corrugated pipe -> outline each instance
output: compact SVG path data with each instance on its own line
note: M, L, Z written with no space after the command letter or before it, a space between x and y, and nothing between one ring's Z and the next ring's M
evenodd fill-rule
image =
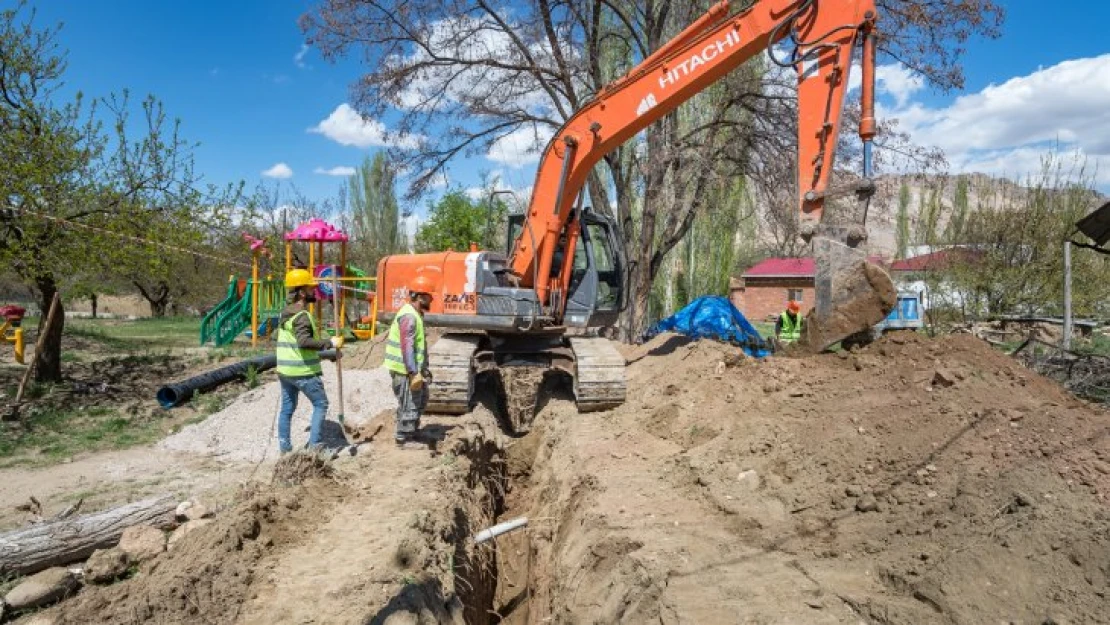
M268 354L216 369L179 382L172 383L162 387L157 392L156 397L162 408L170 408L178 406L190 399L195 392L204 392L236 379L245 378L249 369L253 367L256 372L260 373L276 366L276 355ZM325 350L318 353L321 359L335 361L335 350Z

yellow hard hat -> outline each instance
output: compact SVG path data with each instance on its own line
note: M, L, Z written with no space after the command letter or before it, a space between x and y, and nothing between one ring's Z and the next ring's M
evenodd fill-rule
M314 286L316 282L311 273L306 269L297 268L288 272L285 277L285 289L290 290L304 286Z

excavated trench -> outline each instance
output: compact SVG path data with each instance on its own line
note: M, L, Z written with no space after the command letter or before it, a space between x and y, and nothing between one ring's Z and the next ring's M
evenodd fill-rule
M525 435L510 430L518 406L507 400L501 380L495 375L480 381L477 391L480 403L496 416L505 436L498 439L464 440L455 452L465 457L470 464L455 513L453 567L456 593L463 606L463 616L467 625L523 624L535 622L534 599L549 595L547 587L534 572L539 550L536 536L549 536L553 517L535 518L530 515L538 508L531 479L538 450L545 441L545 429L538 426ZM537 412L553 399L573 400L564 376L544 376L538 395ZM528 525L479 544L473 540L478 531L522 517L528 517Z

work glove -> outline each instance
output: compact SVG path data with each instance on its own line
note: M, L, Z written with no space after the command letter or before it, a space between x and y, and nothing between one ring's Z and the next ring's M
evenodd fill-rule
M330 336L330 341L333 347L337 349L342 348L344 344L344 338L341 336Z
M425 368L420 372L422 376L427 383L431 383L433 381L433 377L432 373L429 369Z
M410 391L415 392L420 390L424 387L425 381L423 375L420 373L412 374L409 380L409 385Z

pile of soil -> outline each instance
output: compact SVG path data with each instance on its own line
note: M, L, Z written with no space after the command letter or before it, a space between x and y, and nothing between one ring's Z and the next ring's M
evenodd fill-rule
M531 590L526 610L512 605L513 591L499 594L499 605L513 608L504 622L640 622L975 623L1106 622L1110 573L1110 419L1105 409L1082 402L971 336L936 339L895 334L859 352L754 361L721 344L663 336L629 353L629 403L606 414L578 414L569 401L552 401L537 418L536 440L519 448L531 458L513 463L518 489L508 497L506 515L553 519L535 527L521 546L532 562L523 578ZM524 561L503 554L505 570Z
M1110 416L1105 409L1085 403L969 335L930 340L914 335L893 335L859 352L754 361L728 345L663 336L629 351L629 401L615 410L579 415L566 388L544 402L530 435L512 440L499 435L488 397L470 415L425 419L428 433L442 438L438 453L412 452L377 444L337 463L340 480L311 480L297 487L267 486L123 583L87 590L47 613L68 622L186 622L653 623L1110 623L1106 594L1110 583ZM474 532L516 517L528 517L527 527L479 545Z
M78 596L43 614L45 622L61 624L160 622L165 623L233 622L238 616L256 578L258 565L278 547L287 547L303 540L305 528L320 522L333 510L336 499L342 495L342 486L332 483L313 487L244 494L245 502L219 517L214 524L188 533L170 552L143 564L132 579L106 587L87 587Z

